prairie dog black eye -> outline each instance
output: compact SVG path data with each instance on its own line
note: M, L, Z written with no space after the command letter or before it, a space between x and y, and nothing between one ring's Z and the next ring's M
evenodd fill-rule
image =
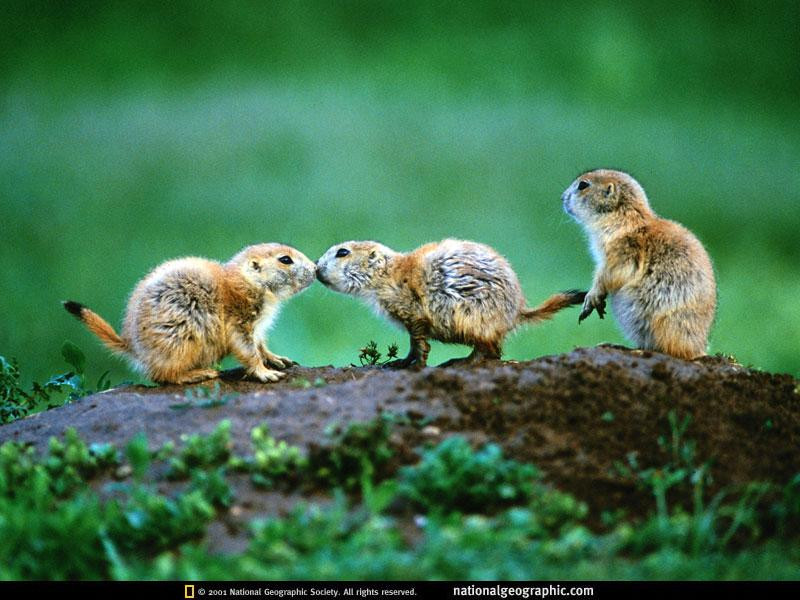
M590 186L589 182L583 180L579 182L578 187L577 185L578 190L583 190L589 187Z
M257 272L261 270L261 268L260 264L256 261L252 261L251 263L251 267L254 271L258 271Z
M335 256L339 258L346 256L350 254L349 250L345 248L342 248L338 249Z
M293 264L293 262L292 258L287 255L285 255L278 258L279 262L283 263L281 264L289 265Z

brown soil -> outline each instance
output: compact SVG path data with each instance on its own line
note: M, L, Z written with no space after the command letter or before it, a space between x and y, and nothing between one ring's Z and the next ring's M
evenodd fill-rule
M669 458L658 443L659 436L669 436L668 412L692 416L686 437L696 442L697 463L711 460L715 490L753 481L784 483L800 470L800 384L794 377L751 370L719 356L688 362L653 353L602 345L521 363L497 361L485 365L400 371L377 368L293 368L287 381L268 385L240 380L240 371L227 372L220 391L239 393L224 406L178 410L170 406L185 402L184 388L176 386L156 388L137 386L116 389L0 427L0 442L15 440L43 446L50 436L61 436L66 428L73 427L89 442L112 442L121 448L134 434L145 432L153 448L171 440L179 444L181 433L208 433L223 419L230 419L237 453L248 453L250 428L267 421L274 437L305 448L323 441L330 425L370 420L385 410L431 421L424 433L409 427L399 429L392 440L404 460L414 460L416 448L425 436L433 441L459 432L477 444L497 441L509 457L537 464L551 484L589 503L594 524L602 510L620 508L633 515L648 514L654 500L617 472L613 464L635 451L641 466L662 466ZM241 549L240 523L254 514L284 514L302 496L256 490L244 476L234 479L237 496L235 511L210 529L211 545L225 551ZM303 387L323 378L326 385Z

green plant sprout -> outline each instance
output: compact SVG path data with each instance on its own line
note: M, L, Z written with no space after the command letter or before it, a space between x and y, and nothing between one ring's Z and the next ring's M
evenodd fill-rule
M386 364L390 361L397 358L398 352L398 347L394 342L387 347L387 354L386 359L382 360L382 355L377 347L377 343L371 340L367 345L361 348L358 356L361 366L378 366Z

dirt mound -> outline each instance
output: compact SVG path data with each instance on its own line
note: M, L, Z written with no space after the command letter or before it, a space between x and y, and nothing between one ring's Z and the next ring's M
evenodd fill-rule
M237 452L249 451L249 429L266 421L275 437L306 448L325 439L325 431L332 425L372 419L385 410L431 421L427 432L433 440L460 432L478 444L495 440L510 457L536 464L551 483L589 503L595 520L603 509L623 508L630 514L644 514L654 505L651 498L617 473L613 465L634 451L641 466L660 466L668 458L658 443L659 436L669 436L668 413L692 417L685 437L696 442L697 461L711 460L715 488L757 480L783 483L800 470L800 387L794 377L754 371L720 357L688 362L653 353L604 346L518 363L493 362L479 367L428 368L421 371L396 371L378 368L293 368L287 381L269 385L240 380L241 372L227 372L220 393L238 393L223 405L212 408L183 407L185 388L174 386L155 388L134 386L116 389L0 427L0 442L15 440L40 445L72 426L89 442L112 442L121 447L136 433L144 431L154 448L185 433L210 433L221 419L230 419ZM297 497L238 488L240 501L254 512L282 512ZM392 441L410 461L420 440L420 434L402 430ZM240 487L249 487L244 477Z

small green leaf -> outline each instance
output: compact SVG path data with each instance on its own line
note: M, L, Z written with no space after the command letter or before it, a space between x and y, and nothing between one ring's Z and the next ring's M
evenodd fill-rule
M70 373L55 375L44 384L44 389L54 389L59 390L63 386L67 386L75 390L80 390L80 379L78 375L70 372Z
M313 384L306 378L302 377L300 378L296 378L292 380L290 385L295 388L304 389L310 388Z
M82 375L85 371L86 359L85 355L76 345L69 341L65 341L62 347L62 355L68 364L70 364L78 375Z

